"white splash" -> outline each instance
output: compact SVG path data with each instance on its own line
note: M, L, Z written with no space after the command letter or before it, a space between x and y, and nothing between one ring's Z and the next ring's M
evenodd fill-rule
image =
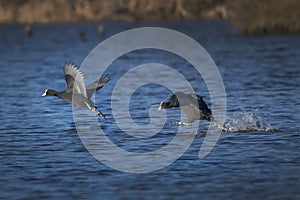
M243 133L248 132L268 132L279 131L279 129L275 128L272 127L271 124L266 122L262 117L256 116L251 112L241 111L235 111L232 116L227 116L223 128L227 132Z

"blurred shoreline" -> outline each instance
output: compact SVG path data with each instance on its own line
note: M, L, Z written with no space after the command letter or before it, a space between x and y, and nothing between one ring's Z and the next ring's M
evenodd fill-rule
M52 0L48 1L38 0L0 0L0 24L20 24L49 23L103 22L118 21L143 21L147 22L162 21L211 20L223 19L231 22L235 28L242 33L251 35L262 34L300 34L300 11L296 8L300 8L300 1L296 0L289 0L285 1L279 0L200 0L124 0Z

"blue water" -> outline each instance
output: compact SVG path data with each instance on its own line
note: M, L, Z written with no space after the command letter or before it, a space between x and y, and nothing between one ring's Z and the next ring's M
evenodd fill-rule
M101 36L97 34L97 24L34 25L34 35L27 38L22 25L0 25L0 40L1 96L0 111L0 175L1 199L108 199L189 199L300 199L300 96L299 92L300 76L300 36L269 36L251 37L241 36L232 31L227 23L219 22L181 22L177 23L140 24L136 23L119 23L105 24L105 35ZM162 169L144 174L136 174L121 172L108 167L95 159L86 149L79 138L73 120L72 107L61 100L53 97L40 97L46 88L64 90L63 66L64 62L73 62L80 65L89 52L103 40L121 31L140 26L157 26L175 29L190 36L204 46L216 63L221 73L225 85L227 98L227 126L232 128L232 132L222 134L214 148L206 157L199 159L198 154L208 123L200 122L198 134L186 153L172 164ZM179 129L169 123L181 115L178 110L170 110L165 128L153 139L144 146L123 134L117 127L111 114L110 98L111 92L119 77L127 70L137 65L149 62L159 62L177 67L183 65L182 73L192 80L192 73L184 60L177 58L172 54L149 50L134 53L120 57L107 72L111 75L111 81L96 96L96 104L101 111L108 115L108 120L100 122L109 138L124 149L142 152L160 148L172 139L172 131ZM169 98L170 93L155 84L140 88L132 99L130 107L132 119L138 124L149 124L148 108ZM198 90L210 101L206 86L199 80ZM85 32L85 38L79 36L80 30Z

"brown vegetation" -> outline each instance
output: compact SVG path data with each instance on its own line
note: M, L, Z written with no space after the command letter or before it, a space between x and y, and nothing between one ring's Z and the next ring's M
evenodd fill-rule
M225 0L114 0L53 0L49 1L39 0L16 0L12 1L6 0L0 0L0 22L5 23L47 23L52 22L56 23L71 22L84 22L107 21L114 21L118 20L127 21L150 21L191 20L213 18L222 17L226 17L225 9L221 9L220 4ZM220 6L215 10L216 5Z
M231 19L236 27L241 31L246 34L291 34L300 33L300 0L236 0L232 0L228 2L228 6L231 11Z
M55 23L78 22L120 21L164 21L187 20L218 19L226 19L231 20L235 27L242 32L248 34L279 34L286 33L291 34L300 33L300 0L51 0L47 1L41 0L0 0L0 23Z

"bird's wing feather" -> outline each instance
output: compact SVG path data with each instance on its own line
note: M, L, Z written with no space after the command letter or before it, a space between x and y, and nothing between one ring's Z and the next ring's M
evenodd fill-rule
M182 106L189 105L194 104L192 105L198 106L197 103L197 97L196 95L191 93L192 94L187 94L180 92L176 92L175 94L177 98L177 100L181 107Z
M83 75L74 64L70 63L65 63L64 70L65 78L67 86L67 92L71 92L75 93L80 94L87 98L87 94L84 81L84 77Z
M199 109L204 111L209 110L208 106L207 105L204 101L203 98L205 97L203 96L196 95L197 97Z
M175 92L170 98L168 102L170 105L170 107L178 107L185 114L191 124L193 122L196 120L203 119L207 119L203 117L212 113L211 112L211 111L207 106L203 99L203 96L200 96L192 93L188 94L186 94L182 92Z
M185 115L188 119L190 123L194 122L194 121L199 119L200 118L201 110L199 110L199 109L196 105L192 104L188 104L188 105L181 106L180 108L181 110Z
M103 75L105 76L101 76L100 79L97 80L86 86L87 97L88 95L89 99L93 94L104 86L110 79L108 75Z
M180 105L177 97L176 94L174 94L169 98L168 102L170 102L170 107L179 107Z

